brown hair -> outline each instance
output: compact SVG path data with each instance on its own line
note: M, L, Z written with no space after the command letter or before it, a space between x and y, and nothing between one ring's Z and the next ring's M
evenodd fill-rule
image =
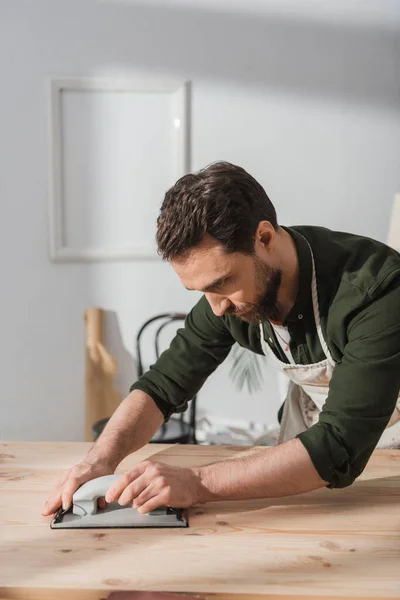
M268 220L276 230L278 227L275 209L262 186L242 168L226 162L216 162L195 173L184 175L166 193L157 222L157 237L158 252L165 260L174 260L200 243L204 236L208 234L222 244L227 252L240 252L253 255L255 232L260 221Z

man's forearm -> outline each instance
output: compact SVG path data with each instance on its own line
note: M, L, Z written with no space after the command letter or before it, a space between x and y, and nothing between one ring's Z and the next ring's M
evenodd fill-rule
M122 402L110 419L101 435L89 452L88 458L108 462L113 469L128 455L142 447L151 440L156 431L160 428L164 420L162 413L150 396L140 390L134 390Z
M297 438L275 447L253 452L249 456L212 464L194 470L201 480L200 502L279 497L298 494L318 489L327 485L320 477L312 463L307 451Z

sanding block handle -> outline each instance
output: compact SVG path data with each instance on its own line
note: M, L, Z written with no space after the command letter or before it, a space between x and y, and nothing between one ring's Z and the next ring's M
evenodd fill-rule
M96 514L97 510L97 500L105 496L108 490L115 482L121 478L121 474L116 474L112 475L107 475L93 479L83 484L73 495L73 514L81 516L84 514Z

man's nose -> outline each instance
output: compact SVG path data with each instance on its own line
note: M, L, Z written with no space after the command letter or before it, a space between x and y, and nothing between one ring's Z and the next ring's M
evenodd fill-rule
M215 315L219 317L222 317L230 306L232 304L228 298L221 296L217 294L210 293L206 293L206 297Z

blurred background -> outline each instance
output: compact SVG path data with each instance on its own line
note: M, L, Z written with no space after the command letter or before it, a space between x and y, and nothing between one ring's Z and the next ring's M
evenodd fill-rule
M184 170L196 170L217 159L240 164L261 182L277 209L279 221L283 225L308 224L355 232L387 242L394 197L400 189L400 2L393 0L141 0L3 0L0 4L0 177L1 363L0 440L84 440L85 423L85 367L87 338L84 317L88 307L104 308L102 337L105 348L119 363L112 384L123 397L138 374L135 337L142 323L160 312L188 312L200 295L185 290L170 267L157 258L154 249L155 220L165 191ZM262 362L263 383L257 391L239 390L232 375L232 355L207 382L197 397L198 419L256 431L275 426L283 392L274 371ZM144 363L150 363L154 336L144 342Z

